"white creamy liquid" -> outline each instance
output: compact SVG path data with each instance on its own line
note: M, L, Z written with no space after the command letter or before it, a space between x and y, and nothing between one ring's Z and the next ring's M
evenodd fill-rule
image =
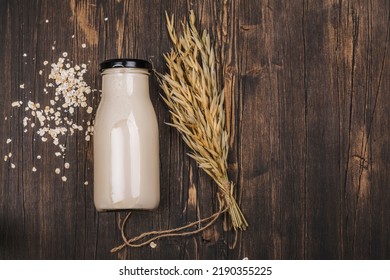
M148 71L144 69L134 68L110 68L103 71L102 98L95 118L94 133L94 201L97 211L121 209L153 209L158 206L160 197L159 172L159 141L157 119L149 95Z

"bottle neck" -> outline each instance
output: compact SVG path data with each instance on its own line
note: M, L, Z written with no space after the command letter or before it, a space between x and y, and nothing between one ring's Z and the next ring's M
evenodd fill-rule
M108 96L125 96L136 97L140 96L149 97L149 73L146 69L132 68L112 68L102 71L102 91L103 95Z

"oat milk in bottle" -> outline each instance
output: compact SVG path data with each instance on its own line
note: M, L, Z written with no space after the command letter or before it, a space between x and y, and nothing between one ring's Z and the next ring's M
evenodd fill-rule
M153 209L158 206L160 197L159 174L159 141L158 128L156 115L149 96L149 76L151 69L151 64L145 60L131 59L113 59L102 62L100 66L102 77L102 98L97 111L94 128L94 200L95 206L98 211L125 209Z

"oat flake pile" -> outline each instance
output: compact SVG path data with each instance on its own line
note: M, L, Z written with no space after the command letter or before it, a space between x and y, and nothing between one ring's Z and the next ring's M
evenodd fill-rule
M23 120L21 124L24 133L33 130L36 134L35 140L56 146L58 150L54 152L54 156L65 156L66 148L66 138L82 133L86 141L90 141L90 138L93 133L93 128L92 115L93 109L88 100L87 96L91 93L97 90L90 87L84 79L84 75L87 71L87 64L83 63L79 65L74 63L68 57L68 53L64 51L57 61L50 64L46 61L42 62L43 69L38 71L39 75L45 78L45 87L37 94L38 96L42 94L50 96L48 104L42 104L33 100L28 100L26 103L19 99L14 101L9 105L23 111ZM83 120L77 119L77 111L84 111L91 116L90 120ZM12 160L12 150L9 153L3 156L4 161L8 161L11 168L16 168L15 164ZM29 90L23 82L19 87L21 91L27 91ZM53 169L53 173L60 175L62 170L57 167ZM70 164L66 161L62 169L70 169ZM10 144L13 140L7 137L6 144ZM32 166L32 172L37 172L36 167ZM67 181L67 177L61 176L62 181ZM41 159L41 155L37 155L37 159ZM44 72L49 74L44 76ZM26 57L27 53L22 55ZM88 181L83 184L87 185Z

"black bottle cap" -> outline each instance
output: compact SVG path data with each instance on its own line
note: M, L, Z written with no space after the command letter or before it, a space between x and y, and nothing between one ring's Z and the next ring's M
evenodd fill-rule
M106 69L113 68L142 68L147 70L150 71L152 70L152 65L148 61L140 59L131 59L125 58L123 59L112 59L106 60L101 63L100 64L100 72L101 72Z

